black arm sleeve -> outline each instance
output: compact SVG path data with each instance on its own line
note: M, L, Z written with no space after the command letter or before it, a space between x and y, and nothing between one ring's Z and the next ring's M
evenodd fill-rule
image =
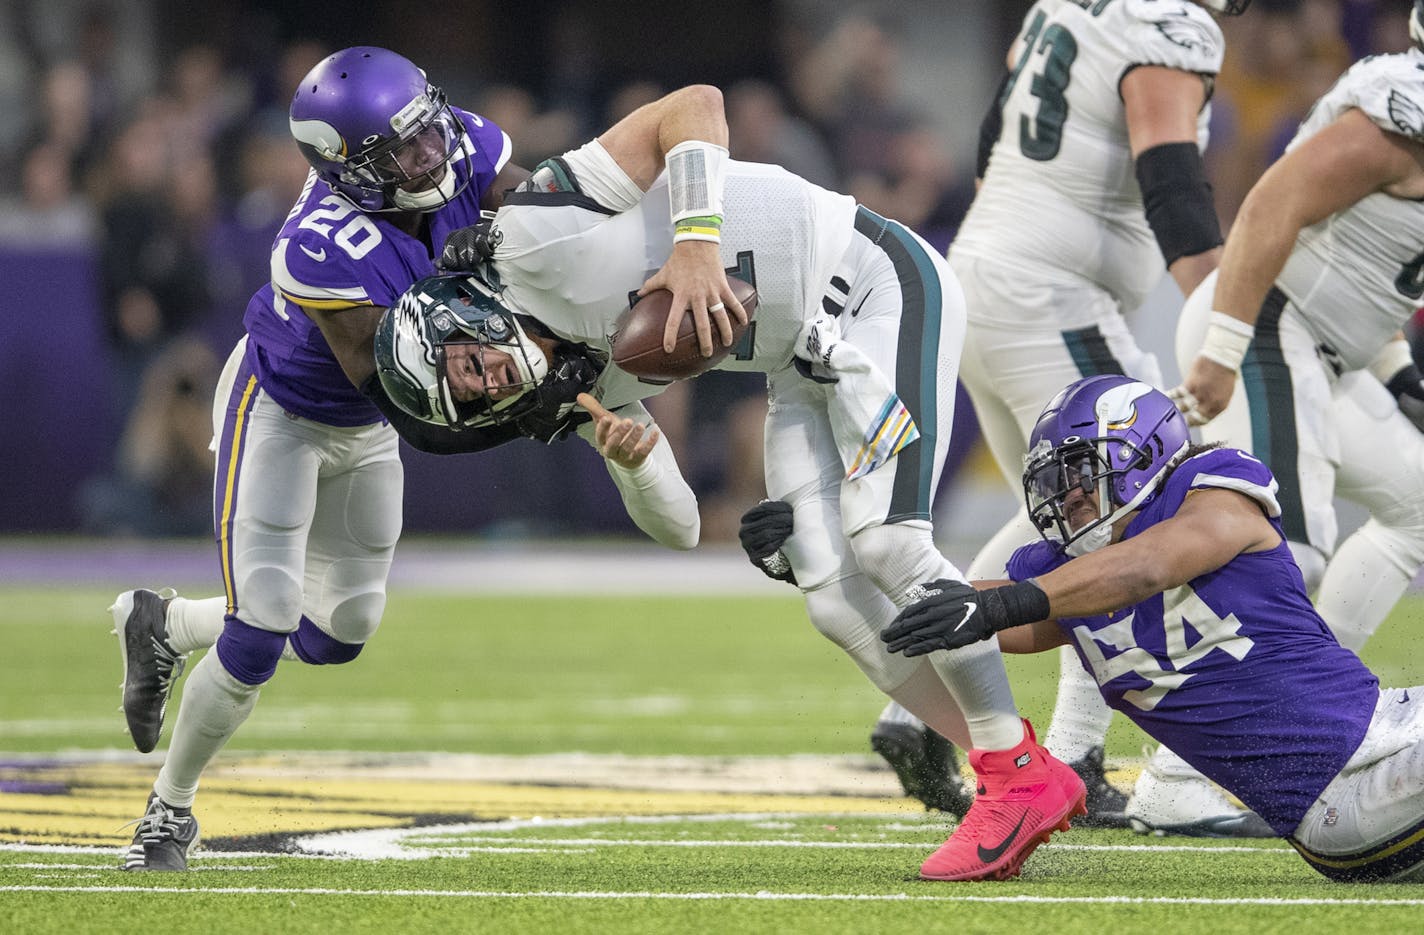
M490 449L522 436L517 426L509 424L480 428L471 427L456 431L415 418L397 407L384 391L377 375L373 374L359 388L378 408L403 440L419 451L441 455L471 453Z
M1006 72L991 99L990 106L981 123L976 164L976 179L982 179L986 173L991 153L1002 132L1002 112L1003 98L1011 77L1010 73Z
M1200 254L1223 243L1210 186L1206 179L1199 150L1194 142L1177 142L1157 145L1141 152L1135 161L1135 172L1142 192L1146 217L1168 267L1182 257Z

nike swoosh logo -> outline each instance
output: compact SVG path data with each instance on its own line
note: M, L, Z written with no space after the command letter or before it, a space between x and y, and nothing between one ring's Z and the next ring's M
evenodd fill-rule
M1005 837L1001 843L992 849L986 848L981 844L977 846L977 853L980 860L987 864L998 860L1010 846L1020 830L1027 816L1027 811L1025 811L1009 835Z
M977 611L977 603L970 602L965 604L966 611L964 616L954 629L955 632L963 627Z
M308 256L312 259L318 262L322 262L326 257L326 252L324 247L317 251L313 251L307 248L303 245L299 244L299 248Z
M1398 703L1407 703L1410 699L1408 690L1404 690L1398 700Z

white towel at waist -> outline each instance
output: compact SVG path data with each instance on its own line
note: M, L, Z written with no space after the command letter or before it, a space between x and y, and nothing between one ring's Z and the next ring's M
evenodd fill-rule
M848 480L861 477L884 465L900 451L921 436L916 424L884 373L863 351L841 337L837 320L823 312L802 327L795 346L798 368L809 378L828 384L828 408L833 434Z

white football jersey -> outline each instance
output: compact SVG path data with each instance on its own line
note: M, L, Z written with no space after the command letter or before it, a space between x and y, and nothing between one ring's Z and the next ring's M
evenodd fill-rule
M555 160L557 174L541 167L529 184L509 196L493 221L501 239L492 259L504 302L516 311L531 315L562 337L608 353L616 319L630 305L630 298L670 257L673 231L665 172L640 199L633 184L600 147L596 153L585 147ZM815 186L777 166L726 161L721 255L728 272L755 285L759 302L749 334L716 369L773 372L791 364L794 343L804 323L816 315L829 281L851 240L856 207L853 199ZM607 407L614 408L662 391L611 365L602 374L595 390Z
M1190 0L1039 0L1028 13L1013 49L1011 78L1001 102L1003 125L981 187L950 250L951 258L961 255L1021 268L1036 279L1080 283L1086 278L1114 295L1125 309L1136 308L1165 273L1165 263L1147 222L1132 158L1120 82L1133 67L1151 64L1214 77L1221 67L1225 47L1220 28L1208 11ZM1198 146L1206 148L1209 105L1198 118ZM994 310L970 308L971 321Z
M1424 203L1378 192L1302 231L1277 284L1294 303L1314 334L1338 356L1343 369L1364 368L1421 304L1424 293ZM1288 149L1292 149L1354 107L1383 129L1424 144L1424 54L1416 49L1403 53L1365 58L1351 67L1313 107Z

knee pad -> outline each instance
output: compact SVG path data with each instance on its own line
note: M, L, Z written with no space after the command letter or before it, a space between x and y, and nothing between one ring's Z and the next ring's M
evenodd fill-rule
M384 590L371 590L349 595L331 608L328 620L331 631L339 641L349 644L364 644L372 637L380 624L385 604Z
M851 536L851 546L860 567L875 585L899 607L909 603L908 593L912 587L943 577L963 578L960 572L935 548L931 526L921 521L869 526Z
M804 594L808 615L819 632L845 651L874 684L887 694L903 685L912 675L921 660L889 653L879 636L881 630L895 615L894 605L863 575L853 575Z
M287 635L255 627L229 615L214 648L223 667L232 677L245 684L252 686L264 685L273 676L287 641Z
M307 617L303 615L297 630L288 637L292 650L301 661L312 665L343 664L354 660L362 651L364 644L342 642L328 635L320 629Z
M272 564L251 569L238 583L238 611L244 619L261 628L289 632L295 629L302 614L303 590L301 582L284 568Z

